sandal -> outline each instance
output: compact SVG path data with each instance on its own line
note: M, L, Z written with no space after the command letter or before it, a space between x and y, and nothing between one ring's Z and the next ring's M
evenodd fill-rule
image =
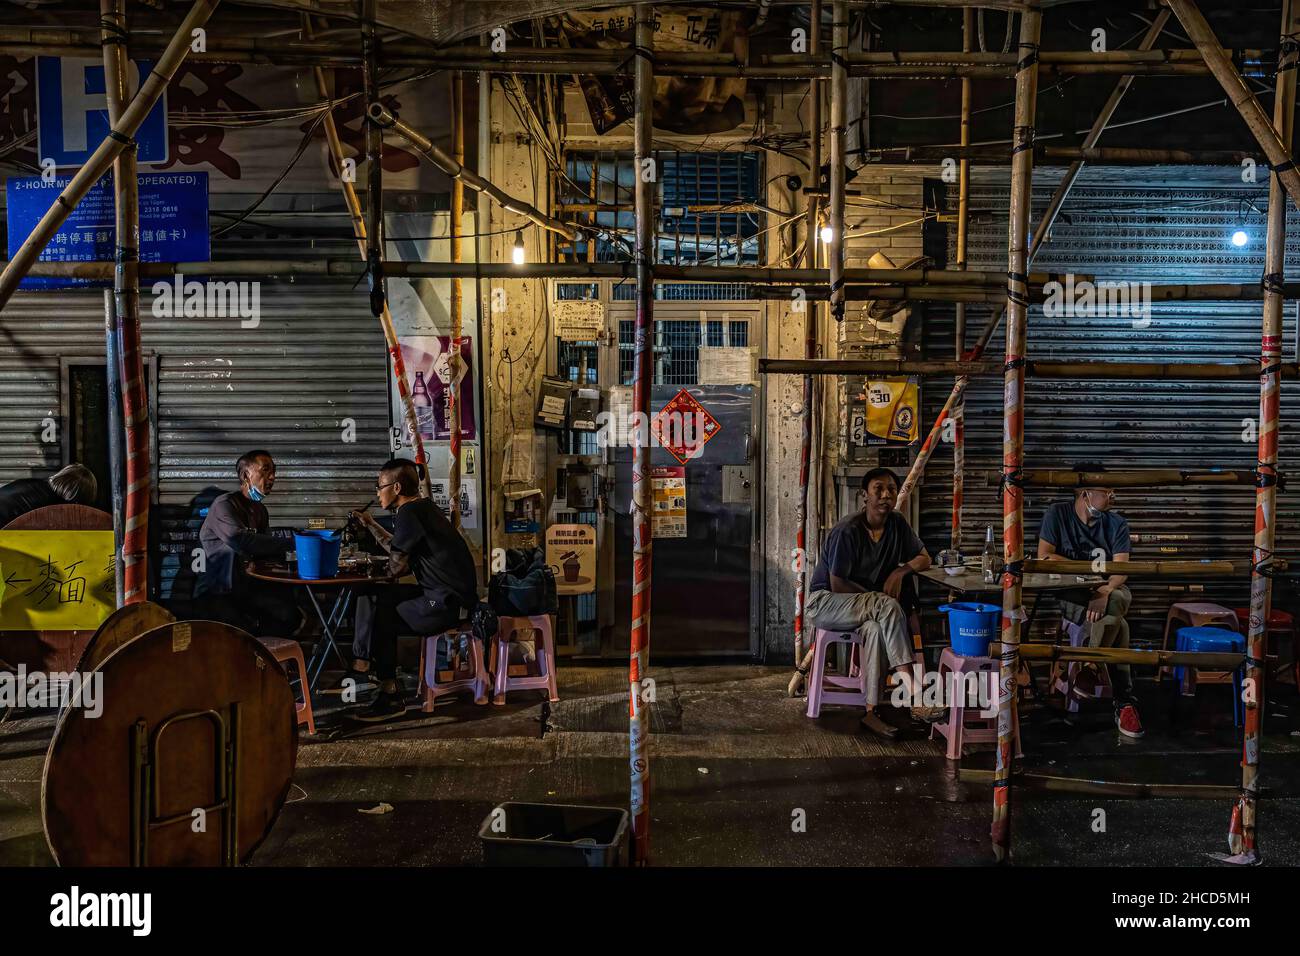
M873 712L867 712L860 721L860 725L877 736L888 740L892 740L898 737L899 733L898 729L883 720L880 716Z

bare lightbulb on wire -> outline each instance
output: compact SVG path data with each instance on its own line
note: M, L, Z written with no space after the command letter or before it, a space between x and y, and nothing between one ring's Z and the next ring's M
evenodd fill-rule
M515 241L512 250L512 260L515 265L523 265L526 261L526 252L522 235L522 231L517 231Z

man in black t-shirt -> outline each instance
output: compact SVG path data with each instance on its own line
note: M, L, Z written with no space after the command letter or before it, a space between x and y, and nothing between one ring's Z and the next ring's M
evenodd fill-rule
M460 621L462 612L472 611L478 600L476 568L468 546L440 508L431 500L419 497L419 480L414 464L406 459L392 459L380 469L376 490L381 506L396 512L393 534L389 534L366 511L353 513L390 555L389 570L393 575L414 574L419 586L384 585L358 597L356 652L358 645L371 650L380 690L376 700L358 715L360 720L377 721L392 719L405 713L405 702L396 678L396 651L399 630L423 636L436 635L453 628ZM359 674L366 674L360 660L352 666ZM486 703L486 694L477 702Z
M875 468L863 476L864 501L863 510L838 524L824 542L820 560L810 579L807 615L811 628L838 632L857 631L862 635L861 667L866 671L867 701L862 726L881 737L895 738L899 731L877 715L883 671L881 658L911 692L914 651L906 613L900 602L908 574L925 570L932 564L923 544L902 516L893 511L899 488L898 478L887 468ZM928 720L942 713L934 708L913 707L913 715Z

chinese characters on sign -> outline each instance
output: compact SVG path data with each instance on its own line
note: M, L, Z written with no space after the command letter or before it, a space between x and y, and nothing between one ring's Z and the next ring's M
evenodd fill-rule
M546 560L555 575L557 595L573 595L591 593L595 588L596 546L595 530L591 525L569 524L556 524L547 529L545 543Z
M115 555L112 531L3 531L0 535L0 631L77 630L97 628L115 608Z
M658 443L683 464L701 454L705 444L720 431L720 423L685 388L678 392L651 421L651 432Z
M653 502L652 509L652 538L687 538L686 490L685 467L653 467L651 474Z

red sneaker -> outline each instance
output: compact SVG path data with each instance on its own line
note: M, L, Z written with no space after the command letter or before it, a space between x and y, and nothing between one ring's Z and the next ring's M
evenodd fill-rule
M1115 721L1120 733L1131 738L1139 738L1145 735L1136 707L1132 703L1122 707L1116 714Z

